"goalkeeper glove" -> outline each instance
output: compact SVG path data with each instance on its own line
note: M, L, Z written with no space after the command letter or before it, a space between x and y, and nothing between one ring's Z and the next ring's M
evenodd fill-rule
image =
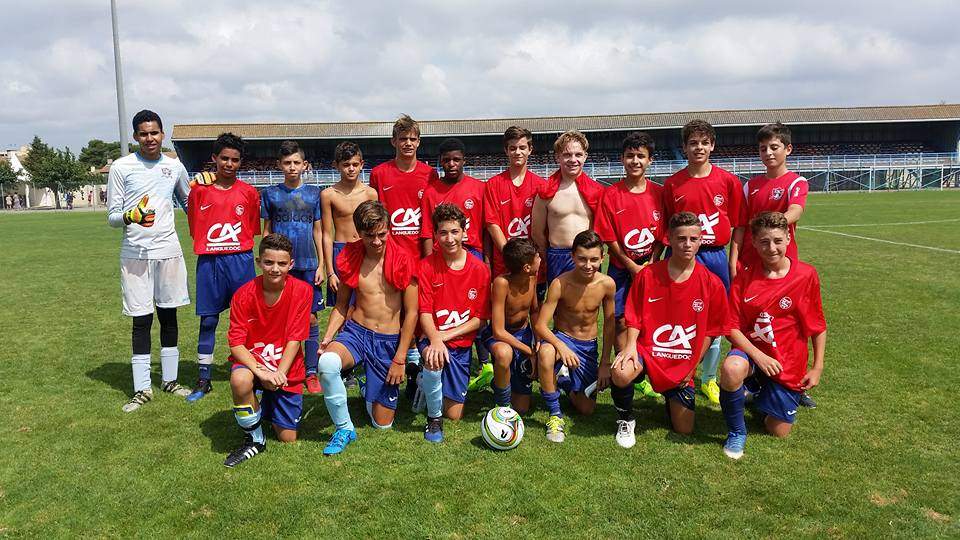
M123 214L124 223L128 225L136 223L144 227L151 227L154 223L156 211L152 208L148 208L147 205L149 199L149 195L144 195L136 206Z
M211 172L199 172L201 173L196 173L190 183L190 187L192 188L198 185L210 185L214 183L216 179L216 175Z

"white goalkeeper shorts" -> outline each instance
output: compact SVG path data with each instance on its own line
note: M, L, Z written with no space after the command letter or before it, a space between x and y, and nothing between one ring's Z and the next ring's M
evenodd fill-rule
M155 260L120 258L123 313L129 316L140 316L154 313L154 307L173 308L190 304L187 280L187 273L183 255L172 258Z

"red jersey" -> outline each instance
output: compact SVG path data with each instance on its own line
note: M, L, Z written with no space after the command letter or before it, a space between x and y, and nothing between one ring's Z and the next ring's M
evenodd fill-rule
M489 292L491 284L489 268L479 259L468 255L463 268L455 271L449 267L440 251L434 253L420 261L418 274L419 290L419 312L431 314L438 330L442 331L457 327L468 322L472 318L490 320ZM476 332L470 332L447 342L447 346L452 348L469 347L475 339Z
M313 286L290 276L286 278L284 289L276 303L271 306L265 304L263 288L263 276L258 276L238 289L231 300L228 342L230 347L242 345L250 351L258 363L273 371L278 369L284 348L289 341L301 341L307 339L309 334L310 309L313 297ZM301 393L305 372L302 348L299 348L287 375L288 385L281 388L287 392ZM231 356L231 361L237 361Z
M426 163L418 161L411 172L402 172L398 168L394 159L373 168L370 175L370 186L376 190L380 201L388 211L390 223L390 233L399 240L398 244L415 260L420 260L419 238L421 231L422 218L421 213L421 200L429 182L438 177L436 171Z
M500 227L507 240L514 238L529 238L533 205L537 194L546 186L546 181L538 175L528 170L520 186L514 186L508 169L488 180L485 187L485 196L483 220L485 225L496 225ZM507 272L500 250L494 249L493 258L493 274L498 275Z
M745 204L743 210L744 214L741 221L746 227L743 244L739 260L744 267L759 266L761 262L759 255L752 243L752 234L748 225L750 220L761 212L770 211L786 213L790 205L797 204L804 208L808 191L808 183L806 178L794 172L788 172L778 178L770 179L764 175L756 176L744 185ZM793 260L799 260L796 236L796 223L788 225L791 240L787 247L786 255Z
M733 328L738 328L761 351L781 363L783 371L771 378L792 391L801 391L800 382L806 373L809 353L807 345L809 338L826 330L826 324L822 306L819 278L814 266L791 259L791 267L786 276L779 279L765 278L762 264L738 275L733 282L730 292L730 308L728 324Z
M685 168L675 173L666 180L663 187L663 201L665 222L669 222L670 217L676 213L686 211L696 214L701 222L702 230L702 246L723 247L731 241L731 229L742 225L742 217L743 195L741 182L736 176L717 166L712 166L710 174L702 178L691 178ZM664 230L664 243L668 244L666 227Z
M188 197L187 214L190 233L193 238L194 253L198 255L238 253L252 250L254 245L254 236L261 234L260 221L260 199L258 191L248 184L238 179L229 189L223 189L215 185L199 185L192 188Z
M663 260L644 267L636 276L630 290L625 309L626 326L640 330L636 348L653 387L658 393L677 387L692 374L701 359L700 352L706 338L728 334L727 295L721 280L700 263L696 263L694 270L686 281L677 284L669 277L668 261Z
M452 203L459 207L467 217L465 244L482 251L482 235L484 211L484 185L481 181L464 174L455 184L449 184L438 177L431 181L425 190L421 203L422 224L420 238L434 238L434 230L431 216L437 205L441 203Z
M617 242L626 256L635 261L639 260L652 254L655 242L663 236L662 188L647 179L645 192L639 193L630 192L624 180L607 188L602 196L595 221L595 230L604 242L610 243ZM609 263L619 268L623 268L619 259L611 255Z

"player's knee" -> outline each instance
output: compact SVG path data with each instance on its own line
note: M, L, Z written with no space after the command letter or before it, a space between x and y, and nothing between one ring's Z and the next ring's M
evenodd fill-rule
M593 414L596 406L596 402L584 396L579 396L577 399L571 400L577 413L583 416L588 416Z
M552 369L556 361L556 350L551 344L541 344L537 357L540 368Z
M342 359L338 353L328 351L321 354L318 361L318 372L326 374L339 374L342 368Z
M285 443L294 443L297 439L297 431L292 429L281 428L275 425L275 433L279 441Z
M491 347L490 352L493 357L495 365L498 367L509 367L512 360L512 348L508 345L498 342Z
M728 390L734 390L740 386L748 373L748 364L742 357L731 355L726 358L722 364L720 370L720 376L721 384Z
M387 430L392 429L395 416L395 411L381 406L377 404L374 404L371 410L370 419L373 427L379 430Z
M682 422L673 422L672 428L674 432L683 435L691 435L693 432L693 424L685 424Z
M767 432L771 435L778 438L785 438L789 436L792 430L792 424L767 416L765 420L765 427Z
M231 389L235 392L241 393L251 391L253 390L254 374L248 369L237 369L231 370L230 381Z
M626 370L614 369L611 373L611 381L614 386L621 388L626 388L632 384L635 378L632 374L626 372Z
M316 313L312 313L310 314L310 318L309 325L312 327L317 327L318 325L318 320L317 315Z

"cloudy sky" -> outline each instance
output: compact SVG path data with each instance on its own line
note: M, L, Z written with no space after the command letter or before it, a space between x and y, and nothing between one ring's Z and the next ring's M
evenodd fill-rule
M624 1L599 2L407 1L356 1L118 0L128 114L147 107L162 114L169 134L174 123L217 122L392 120L402 111L422 119L599 114L744 108L960 103L960 43L956 38L960 1L865 2ZM90 138L117 140L117 126L109 0L0 0L3 36L0 49L0 147L11 148L28 143L35 133L54 145L80 148Z

